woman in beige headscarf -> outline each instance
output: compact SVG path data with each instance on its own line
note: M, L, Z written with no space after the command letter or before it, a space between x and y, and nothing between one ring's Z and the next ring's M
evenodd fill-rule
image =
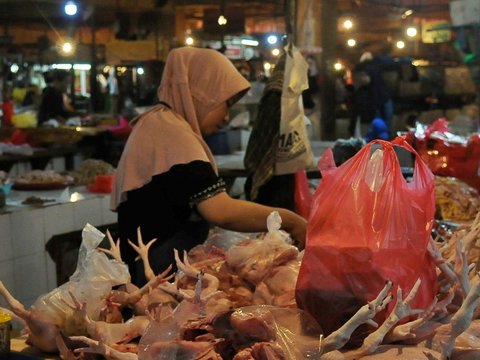
M157 239L148 253L153 270L157 273L174 263L173 250L188 250L206 240L210 223L234 231L251 232L266 231L266 217L276 209L282 217L282 226L303 249L306 224L306 220L288 210L268 207L254 203L231 198L225 191L225 183L218 176L214 158L202 136L212 134L222 127L228 119L228 107L237 101L249 88L249 84L226 57L215 50L185 47L172 50L168 56L158 93L160 104L133 120L133 129L126 144L118 165L111 203L112 209L118 211L119 234L122 257L129 266L133 282L141 286L145 281L141 264L135 265L136 254L128 244L127 239L137 243L136 231L139 226L144 240Z

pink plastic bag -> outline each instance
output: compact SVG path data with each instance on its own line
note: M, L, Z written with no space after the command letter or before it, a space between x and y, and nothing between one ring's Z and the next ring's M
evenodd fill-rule
M410 145L402 138L398 137L393 141L374 140L364 147L353 157L337 168L329 148L318 164L323 177L314 197L307 230L307 239L305 252L296 286L296 298L298 306L313 315L322 327L326 335L338 329L362 306L375 298L389 279L394 283L392 294L396 297L396 287L400 286L404 294L408 293L418 278L422 278L422 284L412 303L413 308L424 308L431 304L437 289L435 266L426 250L431 233L435 208L434 197L434 176ZM404 180L393 144L402 147L417 155L412 182ZM394 305L396 298L386 310L375 319L382 323ZM351 339L357 338L373 329L363 327ZM371 154L373 144L379 148Z

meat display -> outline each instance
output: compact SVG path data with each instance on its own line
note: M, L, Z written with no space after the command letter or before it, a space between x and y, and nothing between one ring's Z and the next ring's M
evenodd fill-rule
M429 253L436 263L440 287L435 301L426 309L414 309L411 304L422 284L420 278L408 293L389 281L374 299L360 306L355 314L338 329L326 336L314 319L295 305L295 283L303 255L282 236L267 234L240 240L227 249L221 249L208 241L186 253L174 253L178 272L170 275L170 269L161 274L154 274L148 262L148 250L152 242L144 242L139 228L139 244L132 244L143 261L148 284L141 288L135 287L122 272L123 266L118 244L107 231L110 249L97 249L100 241L87 241L96 248L85 248L76 273L70 282L93 284L104 267L111 266L109 272L117 272L102 284L101 298L84 296L68 284L44 296L30 309L25 309L0 282L0 293L6 300L13 313L25 321L29 344L45 352L58 353L64 359L81 359L88 354L96 354L108 359L126 360L165 359L231 360L373 359L480 359L480 279L475 266L478 261L478 252L473 259L480 237L480 214L471 224L455 231L446 238L430 239ZM352 333L361 326L369 327L370 331L359 347L349 343ZM376 324L376 316L394 303L393 309L384 322ZM62 310L57 313L49 304L57 300L61 293Z

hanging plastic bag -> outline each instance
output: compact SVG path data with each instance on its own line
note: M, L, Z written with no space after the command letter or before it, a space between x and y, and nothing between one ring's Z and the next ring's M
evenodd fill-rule
M418 278L422 278L422 284L412 303L413 308L425 308L430 304L436 293L436 278L435 267L426 250L433 224L434 209L434 175L417 155L412 181L408 182L404 179L393 145L402 147L416 155L412 147L401 137L391 142L376 139L360 150L356 155L337 168L333 160L333 153L329 148L318 164L323 178L314 196L307 232L306 248L296 287L296 303L315 317L327 335L341 326L362 306L375 298L388 280L402 289L404 294L409 292ZM395 298L386 310L375 318L379 323L383 322L395 303ZM373 328L365 326L353 335L352 341L370 332ZM373 146L379 147L371 154ZM396 290L391 294L396 297Z
M300 170L303 170L313 165L313 155L306 128L306 121L301 96L303 91L308 88L308 81L307 77L308 69L308 65L304 58L296 47L292 45L287 45L286 50L286 58L284 78L281 100L281 108L280 131L277 150L276 152L275 175L292 174Z

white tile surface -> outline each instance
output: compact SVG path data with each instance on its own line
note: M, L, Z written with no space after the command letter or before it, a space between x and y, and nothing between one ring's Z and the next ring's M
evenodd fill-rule
M22 206L11 206L11 213L0 215L0 279L14 296L27 307L31 306L38 296L47 293L56 287L56 266L45 249L45 245L52 236L83 229L87 222L95 226L116 223L116 213L109 211L109 196L100 196L85 192L85 199L73 203L68 202L37 208ZM6 304L0 298L0 306L5 306ZM51 192L43 196L53 196ZM18 196L27 196L19 192Z
M12 244L14 257L29 255L44 251L44 240L45 234L43 209L30 209L22 212L15 212L11 214L11 226Z
M82 200L75 204L74 209L74 223L77 230L83 229L87 222L91 224L91 225L96 226L102 225L101 204L99 196L94 198Z
M0 216L0 261L2 261L13 258L13 250L11 242L11 214L4 214Z
M45 252L38 252L38 253L31 255L18 258L14 260L14 268L15 292L17 299L23 303L30 300L38 297L38 296L47 292L47 282Z
M45 242L48 242L52 236L78 230L78 228L75 228L74 215L74 211L73 204L69 203L60 204L44 208L45 234Z
M0 281L2 281L4 285L9 291L13 295L15 295L15 290L14 283L15 285L14 272L14 265L13 260L6 260L8 261L4 261L0 262ZM0 295L0 307L6 307L6 301Z
M101 198L102 216L102 225L107 224L112 224L117 222L117 213L110 210L110 196L105 196Z

